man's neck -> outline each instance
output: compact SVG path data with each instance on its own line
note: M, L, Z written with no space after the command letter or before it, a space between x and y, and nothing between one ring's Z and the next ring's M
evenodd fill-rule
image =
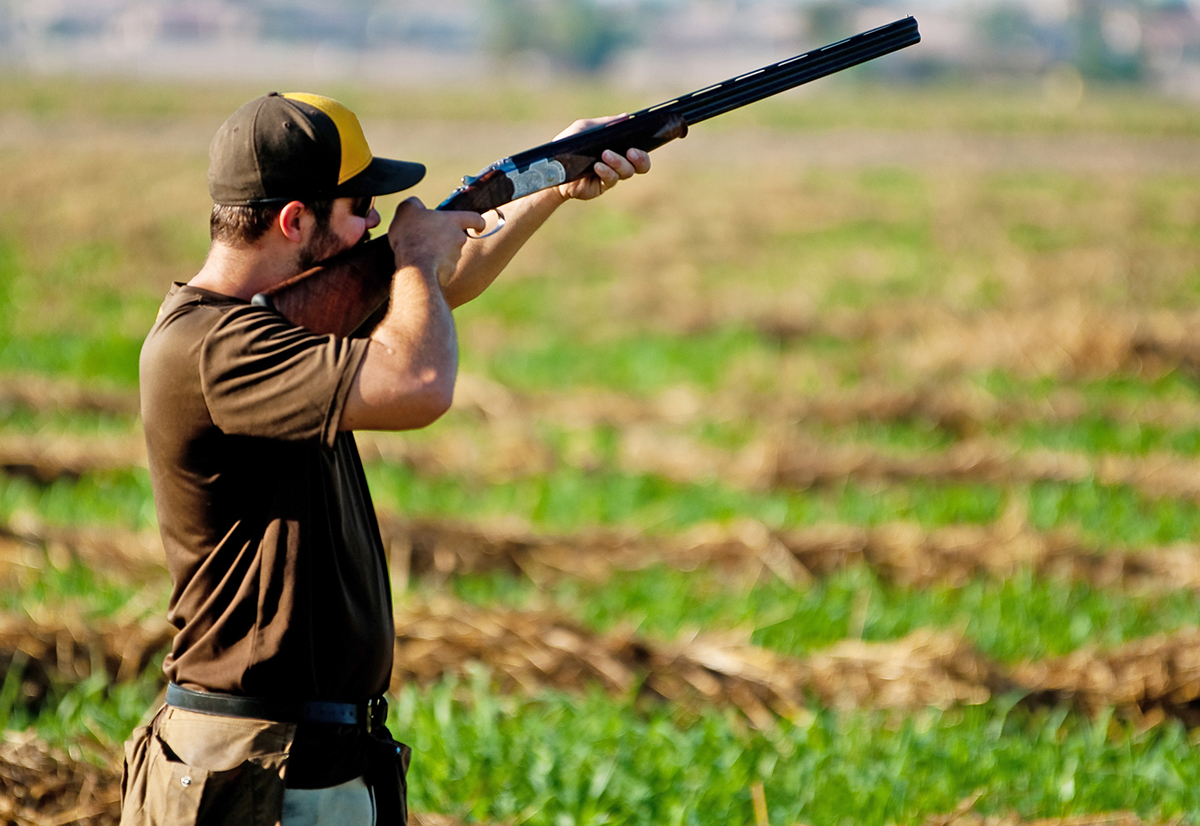
M202 269L188 282L188 285L248 301L256 294L297 274L296 262L263 245L241 246L236 247L214 241Z

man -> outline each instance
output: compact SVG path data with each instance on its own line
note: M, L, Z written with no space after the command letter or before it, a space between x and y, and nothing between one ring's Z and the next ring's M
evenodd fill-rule
M158 517L173 586L168 617L178 630L163 668L171 682L165 706L127 742L122 823L403 824L408 750L383 729L394 642L389 580L378 530L351 430L420 428L434 422L451 404L458 364L452 309L484 291L531 234L567 199L592 199L622 179L650 169L645 152L607 153L592 176L526 197L506 208L506 228L485 240L468 240L466 230L482 231L485 221L475 213L428 210L414 198L401 203L387 232L396 266L388 312L365 339L314 334L249 301L256 294L366 239L380 220L372 198L411 187L425 174L422 165L373 157L354 114L337 102L317 95L271 93L242 106L218 131L210 148L211 251L197 276L171 289L144 344L140 362L142 411ZM595 123L579 120L564 135Z

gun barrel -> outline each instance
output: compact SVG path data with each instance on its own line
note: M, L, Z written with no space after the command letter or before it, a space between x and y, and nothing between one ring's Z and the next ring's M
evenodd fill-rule
M543 157L585 151L604 143L607 135L634 134L649 118L661 119L669 115L681 115L686 125L691 125L794 87L816 80L920 42L917 20L911 16L849 38L778 62L633 113L626 118L512 155L511 160L520 170Z
M691 125L792 88L833 74L920 42L916 19L910 17L852 37L837 43L793 57L636 113L633 117L666 108L679 113Z

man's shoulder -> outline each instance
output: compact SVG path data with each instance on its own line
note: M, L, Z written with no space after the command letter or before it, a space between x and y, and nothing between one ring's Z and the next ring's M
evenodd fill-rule
M251 309L251 305L244 301L217 293L178 283L171 288L159 309L156 319L142 345L139 361L140 379L144 395L147 388L163 382L173 386L195 374L206 341L218 330L229 323L230 317Z
M247 302L236 298L182 283L176 283L171 288L160 307L151 335L174 330L179 324L196 325L209 325L217 323L227 314L252 306Z
M148 359L172 361L184 354L196 355L205 340L223 328L235 325L239 328L269 325L277 320L270 311L240 299L185 284L176 283L170 290L159 309L157 317L143 344L142 361L144 368Z

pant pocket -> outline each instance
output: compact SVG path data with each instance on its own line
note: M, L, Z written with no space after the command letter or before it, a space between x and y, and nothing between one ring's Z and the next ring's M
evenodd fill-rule
M156 734L150 731L145 758L146 783L139 784L140 800L126 799L121 826L185 826L196 823L205 826L268 824L277 824L281 812L284 784L277 766L267 766L248 761L228 770L214 771L188 765L180 760Z

